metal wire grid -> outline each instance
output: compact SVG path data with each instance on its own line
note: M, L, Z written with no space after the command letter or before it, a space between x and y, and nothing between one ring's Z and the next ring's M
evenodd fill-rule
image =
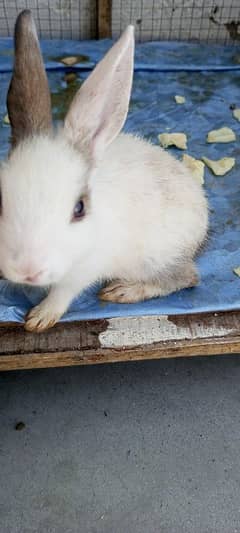
M137 41L156 40L191 40L211 42L240 43L240 0L112 0L112 37L117 37L129 23L135 24L136 32ZM8 36L13 34L13 29L17 14L24 8L28 8L32 10L40 36L44 38L89 39L97 37L97 0L0 0L0 36Z
M240 43L240 0L113 0L112 9L112 31L113 37L117 37L129 23L135 24L136 32L136 37L138 41L154 40L183 40L187 41L192 40L209 42L236 43Z
M87 39L96 38L97 3L96 0L0 0L0 37L9 36L13 36L13 30L16 18L20 11L26 8L31 9L37 26L40 37L44 38L79 39Z

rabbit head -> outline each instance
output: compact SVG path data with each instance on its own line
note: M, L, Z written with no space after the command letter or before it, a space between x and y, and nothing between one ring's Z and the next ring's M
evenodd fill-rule
M7 103L12 135L12 144L8 159L2 165L0 173L1 200L0 213L0 267L5 277L17 283L27 283L40 286L57 283L69 270L76 259L87 254L92 247L98 230L94 225L94 210L91 204L92 192L97 175L98 163L103 156L106 148L116 137L124 124L127 114L132 83L134 42L133 27L129 26L125 32L85 81L75 96L68 112L62 130L55 132L52 125L50 95L35 26L30 11L24 11L18 17L15 28L15 60L13 74L7 97Z

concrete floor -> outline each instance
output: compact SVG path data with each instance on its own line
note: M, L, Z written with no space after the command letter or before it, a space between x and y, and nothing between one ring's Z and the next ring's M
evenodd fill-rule
M240 356L214 357L99 366L7 373L0 374L0 533L240 533ZM15 428L16 422L24 421L25 427L18 432Z

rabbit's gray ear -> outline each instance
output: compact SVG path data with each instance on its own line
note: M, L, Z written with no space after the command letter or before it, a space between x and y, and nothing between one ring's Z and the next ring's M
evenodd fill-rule
M8 113L12 131L11 143L13 148L24 138L35 134L48 132L52 128L51 101L47 78L41 53L35 24L32 16L30 10L24 10L18 16L15 27L15 58L12 77L7 96L7 103Z

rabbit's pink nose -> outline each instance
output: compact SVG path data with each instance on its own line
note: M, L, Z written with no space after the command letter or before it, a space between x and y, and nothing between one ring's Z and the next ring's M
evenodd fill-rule
M44 271L42 270L35 273L30 273L24 277L23 281L25 282L32 283L37 283L37 282Z

